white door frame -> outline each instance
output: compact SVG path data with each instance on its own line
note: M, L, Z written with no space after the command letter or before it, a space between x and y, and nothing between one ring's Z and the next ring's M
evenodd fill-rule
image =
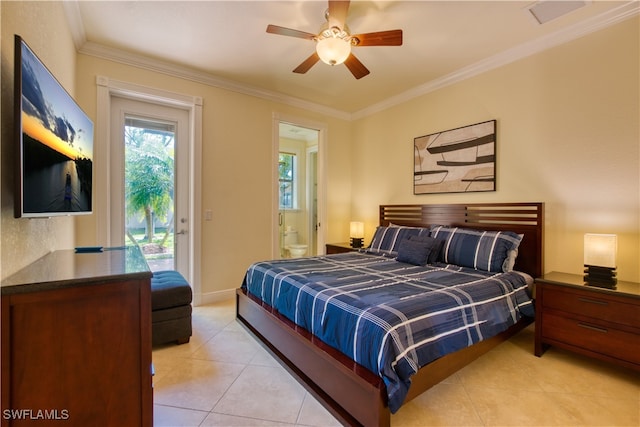
M317 186L319 179L317 169L317 158L319 151L318 145L306 148L306 163L307 179L305 184L306 190L306 206L308 214L306 227L307 229L308 242L310 243L314 240L310 236L315 236L316 249L314 253L318 255L324 254L324 252L318 243L318 236L320 228L316 226L320 221L318 216L315 224L312 220L313 216L314 198L314 182ZM309 171L313 171L315 176L315 182L313 179L309 179ZM312 160L314 154L316 158L316 163L314 167L312 167L313 162ZM316 204L319 204L318 195L316 192ZM307 252L312 254L312 251Z
M115 80L102 76L97 76L97 102L96 143L94 148L95 164L95 175L94 184L96 188L95 195L96 235L98 243L107 247L113 245L111 234L112 215L111 206L111 174L123 172L112 163L109 149L111 121L111 105L112 95L184 109L188 111L189 117L190 136L188 145L189 205L190 217L187 222L191 225L187 237L190 256L186 277L192 287L194 295L193 305L199 305L202 297L200 272L201 260L201 200L202 118L202 98L185 95Z
M285 122L297 126L317 130L318 132L318 156L317 160L318 202L318 218L317 251L318 255L325 253L325 240L327 224L326 215L325 161L327 141L327 124L316 122L290 115L274 112L272 118L272 212L272 259L280 258L280 250L279 223L278 219L279 211L279 192L278 161L280 141L279 140L279 122Z

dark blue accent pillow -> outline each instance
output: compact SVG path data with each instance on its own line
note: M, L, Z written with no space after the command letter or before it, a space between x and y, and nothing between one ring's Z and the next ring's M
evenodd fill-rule
M416 227L394 226L378 226L375 232L371 243L368 249L369 251L386 253L391 252L395 254L398 252L400 242L405 239L411 236L429 236L429 229Z
M429 236L418 235L420 236L410 236L408 240L414 240L419 241L424 243L428 246L429 250L429 254L427 264L432 264L439 261L441 258L440 254L442 250L444 244L444 240L439 240Z
M396 260L402 262L414 265L423 266L427 264L431 249L430 244L419 240L413 240L409 238L401 240L398 246L398 254Z

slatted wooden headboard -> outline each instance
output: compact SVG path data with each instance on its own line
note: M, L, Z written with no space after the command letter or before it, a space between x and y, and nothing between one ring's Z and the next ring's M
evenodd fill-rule
M380 225L387 225L391 223L399 225L427 227L433 225L447 225L494 231L511 231L525 235L519 247L519 252L514 269L528 273L534 277L540 277L544 271L544 256L543 249L544 227L544 203L475 203L473 204L385 205L380 205Z

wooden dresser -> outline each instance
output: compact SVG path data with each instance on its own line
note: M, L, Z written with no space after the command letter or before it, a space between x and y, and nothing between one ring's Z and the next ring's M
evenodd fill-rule
M615 290L583 285L583 276L553 272L536 279L536 309L535 352L536 356L541 356L550 344L586 355L634 369L640 371L640 283L619 281Z
M2 282L1 291L2 315L1 336L1 386L2 426L17 425L49 425L53 421L71 426L105 425L132 426L153 426L150 280L152 273L138 248L120 248L96 253L76 253L72 249L52 252Z

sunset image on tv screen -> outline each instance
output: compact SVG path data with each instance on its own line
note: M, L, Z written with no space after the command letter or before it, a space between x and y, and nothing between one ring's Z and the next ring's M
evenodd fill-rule
M91 212L93 144L93 123L29 48L23 42L22 47L22 91L21 100L23 195L23 209L24 213L69 212Z

